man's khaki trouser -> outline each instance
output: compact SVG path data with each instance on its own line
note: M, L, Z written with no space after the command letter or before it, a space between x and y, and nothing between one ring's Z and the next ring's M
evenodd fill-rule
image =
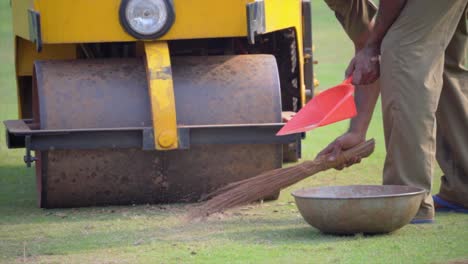
M467 23L468 15L467 0L408 0L400 15L386 34L381 47L381 75L380 82L382 98L382 105L387 153L384 169L383 183L415 186L427 189L427 195L418 214L417 218L432 218L434 213L432 198L430 194L434 164L436 156L444 174L439 195L444 199L468 208L468 28ZM330 7L336 12L339 19L350 37L356 37L357 32L363 32L366 23L372 19L368 15L375 13L371 4L364 0L326 0ZM350 12L364 7L371 11ZM359 16L367 13L365 19Z
M368 31L369 25L371 21L376 14L377 10L376 6L370 1L364 0L325 0L328 6L335 12L335 15L352 41L356 43L361 36L364 32Z

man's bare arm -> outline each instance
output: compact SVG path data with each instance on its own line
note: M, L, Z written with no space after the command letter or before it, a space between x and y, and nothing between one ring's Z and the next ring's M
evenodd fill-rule
M398 17L405 5L407 0L381 0L378 11L374 27L370 33L363 49L357 52L346 72L347 76L353 76L353 83L357 85L362 84L370 84L376 81L380 75L380 67L379 63L380 47L383 39L389 29Z
M351 148L364 141L380 91L377 84L375 82L378 78L380 74L380 66L378 58L382 41L390 27L395 21L406 4L406 0L381 0L376 20L374 26L370 28L370 32L365 32L367 39L366 44L362 47L356 46L357 51L346 72L347 77L353 76L353 83L357 85L355 98L358 114L351 122L348 132L338 138L324 149L319 155L328 154L332 154L329 159L334 159L343 150ZM360 162L359 158L352 158L346 163L336 169L341 169L354 163ZM362 86L366 84L372 84L367 86Z
M366 43L366 47L369 47L377 49L380 55L380 47L383 39L389 29L393 24L399 16L407 1L408 0L381 0L380 2L376 20L374 27Z
M376 54L380 54L380 45L387 31L398 17L406 2L406 0L381 0L375 23L367 35L368 38L364 49L368 48L374 50ZM378 85L374 84L369 86L358 86L356 90L355 99L358 113L357 117L352 120L349 131L361 134L364 138L368 128L380 90L378 89Z
M372 116L380 91L378 83L377 82L370 85L361 85L356 88L355 96L355 100L357 111L357 116L351 120L348 132L355 133L360 136L362 141L364 141L366 136L367 131L372 118Z

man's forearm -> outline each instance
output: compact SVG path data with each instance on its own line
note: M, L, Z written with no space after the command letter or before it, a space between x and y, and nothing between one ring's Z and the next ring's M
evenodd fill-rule
M356 133L361 135L365 138L366 133L369 126L376 103L380 93L378 82L372 83L374 84L363 86L357 86L355 94L355 100L357 111L357 116L351 120L349 132Z
M370 35L373 30L375 21L375 19L374 19L370 21L366 30L360 34L357 38L352 40L354 44L356 53L360 50L364 48L366 45Z
M367 40L366 47L375 48L380 54L380 46L384 37L389 29L398 17L399 16L407 1L408 0L380 0L379 8L378 11L374 27Z

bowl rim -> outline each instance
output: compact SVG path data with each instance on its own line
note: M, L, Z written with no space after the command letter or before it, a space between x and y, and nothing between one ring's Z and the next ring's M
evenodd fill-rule
M426 192L426 190L418 187L403 185L338 185L336 186L322 186L303 188L291 192L291 195L295 198L309 199L324 200L333 200L366 199L392 198L399 197L412 196L416 196L422 194ZM404 187L409 187L415 190L410 192L404 193L394 194L390 194L374 195L357 197L355 196L331 197L327 196L315 196L311 195L309 196L299 195L298 192L306 190L323 188L330 187L351 187L359 186L374 187L381 186Z

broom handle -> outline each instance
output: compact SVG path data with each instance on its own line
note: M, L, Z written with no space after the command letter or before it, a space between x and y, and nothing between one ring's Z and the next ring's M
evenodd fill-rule
M366 158L372 154L374 150L375 146L375 139L371 139L343 152L337 158L336 160L332 162L328 161L328 156L319 157L314 160L309 161L305 161L295 166L302 167L314 174L321 171L336 167L344 163L351 157L355 157ZM200 201L207 200L222 193L226 192L239 186L251 180L251 178L235 182L234 182L218 189L201 198ZM278 173L284 169L277 169Z
M283 187L287 187L300 181L322 171L325 171L329 169L334 168L343 164L348 160L353 157L365 158L371 155L375 148L375 139L371 139L343 152L333 161L329 161L328 158L331 156L327 155L321 156L313 160L306 161L294 166L282 169L285 174L291 179L287 184L285 183Z
M354 147L344 151L333 161L328 161L329 155L319 157L312 161L306 161L301 164L305 167L312 169L320 165L320 171L325 170L339 166L346 162L350 158L355 157L366 158L370 156L374 152L375 146L375 139L370 139Z

